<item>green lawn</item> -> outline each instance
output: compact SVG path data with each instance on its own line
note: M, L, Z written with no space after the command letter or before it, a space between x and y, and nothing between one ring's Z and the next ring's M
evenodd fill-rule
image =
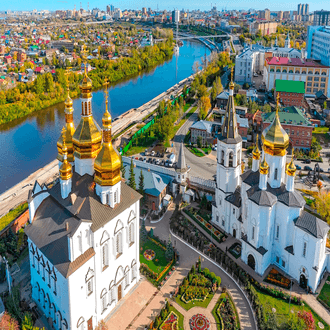
M198 157L202 157L206 155L200 150L196 148L192 147L187 147L190 152L191 152Z
M20 205L2 217L0 219L0 230L4 229L4 228L19 216L28 208L28 203L25 203Z
M318 297L318 299L322 300L330 309L330 284L325 283ZM330 276L328 276L327 281L330 281Z
M329 143L330 141L330 135L328 134L329 130L329 128L327 127L315 127L313 130L312 135L317 139L319 143Z
M192 308L195 307L200 307L207 308L214 295L214 293L210 293L206 298L204 301L197 301L197 300L189 302L190 303L184 303L181 299L181 295L179 294L176 298L176 302L187 311Z
M327 133L329 131L329 127L316 127L313 129L313 133Z
M160 274L163 269L167 266L168 262L165 257L165 250L164 250L159 246L153 242L149 239L143 244L143 248L142 252L140 249L140 263L144 263L145 264L153 271L158 274ZM155 253L155 258L152 260L146 260L143 254L147 249L152 249Z
M211 151L213 149L209 148L201 148L206 155L208 155Z
M184 316L179 312L171 305L170 304L169 309L170 313L172 310L178 317L178 330L184 330Z
M320 329L317 325L319 321L324 325L324 329L330 330L330 326L313 310L304 302L304 306L293 305L292 302L289 309L289 304L281 299L277 299L259 291L256 288L261 303L264 307L266 314L266 318L272 312L272 308L276 309L277 322L280 328L283 323L287 322L290 315L290 311L292 310L296 313L303 310L308 312L312 312L316 325L316 329Z
M138 139L138 146L133 146L126 152L125 156L129 156L141 153L145 151L145 149L150 147L157 139L156 137L150 137L146 139Z

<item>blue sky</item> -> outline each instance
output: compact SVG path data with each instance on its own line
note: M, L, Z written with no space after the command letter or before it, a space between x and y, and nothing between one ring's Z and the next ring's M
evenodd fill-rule
M238 0L234 2L229 0L223 0L219 1L211 0L209 2L197 0L169 0L165 1L151 0L116 0L112 1L106 0L98 0L94 1L90 1L90 9L96 7L103 9L110 3L122 9L140 9L143 7L151 7L152 9L156 9L158 4L159 9L173 10L174 7L181 10L183 8L192 10L197 9L206 10L211 8L211 3L216 5L219 10L220 9L227 7L227 9L247 9L251 8L260 9L268 8L271 10L297 10L297 4L302 1L290 1L280 0L272 2L261 0ZM10 1L0 0L0 11L7 10L19 10L46 9L50 10L63 9L73 9L75 3L77 9L80 8L80 0L74 0L60 1L54 0L50 1L40 0L18 0ZM310 10L311 11L322 9L330 10L330 2L323 0L311 0L313 1L308 1ZM87 0L82 0L82 6L87 9Z

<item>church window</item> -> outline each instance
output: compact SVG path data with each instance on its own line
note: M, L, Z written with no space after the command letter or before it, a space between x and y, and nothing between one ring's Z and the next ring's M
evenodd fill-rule
M216 215L216 222L219 223L219 217L220 216Z
M106 289L103 289L101 295L102 312L103 313L107 308L107 299L106 301L107 294Z
M122 253L122 234L120 231L116 236L116 258L118 258Z
M229 167L233 167L233 154L231 151L229 154Z
M222 220L222 225L224 228L225 224L225 220L223 215Z
M82 237L80 234L78 237L78 244L79 252L82 253Z
M307 247L307 242L304 242L303 245L303 257L306 257Z
M81 317L78 321L77 328L80 330L84 330L85 328L85 321L83 317Z
M279 237L279 225L277 225L276 228L276 239L280 238Z
M125 289L128 285L129 287L129 275L128 271L125 275Z
M88 280L87 285L87 294L88 296L92 294L93 292L93 278L92 278Z
M277 180L278 176L278 169L276 168L274 172L274 180Z
M108 249L108 243L104 243L102 247L102 270L104 270L109 266Z
M282 260L282 267L285 268L286 263L284 262L286 261Z
M235 214L235 208L233 208L233 214Z
M253 226L252 229L252 240L254 240L255 236L255 226Z
M221 154L221 165L224 165L224 152L222 149Z
M130 246L134 244L134 223L131 223L129 226L129 244Z
M114 196L114 203L117 203L117 191L115 191Z
M280 259L277 255L276 257L276 263L279 264L280 260Z
M106 204L109 205L110 203L109 198L109 194L106 194Z

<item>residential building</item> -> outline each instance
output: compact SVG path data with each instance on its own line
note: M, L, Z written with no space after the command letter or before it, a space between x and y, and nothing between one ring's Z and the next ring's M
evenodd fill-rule
M301 81L276 80L275 85L274 97L277 98L277 95L279 95L280 101L282 105L286 106L290 106L303 107L304 105L305 86L305 82Z
M290 144L292 147L300 149L308 150L311 148L312 132L314 127L310 120L306 116L303 111L295 106L291 106L280 109L282 110L278 112L279 120L283 128L289 136ZM264 130L274 121L275 112L262 114L262 129Z
M23 62L25 61L27 57L25 52L23 51L19 51L17 55L17 59L19 62Z
M311 58L320 61L322 65L330 66L330 26L308 26L307 37L307 54L308 58Z
M301 81L305 82L305 93L314 95L319 89L326 95L330 95L328 89L329 71L329 67L309 59L305 60L304 59L294 58L274 57L266 60L265 63L263 79L268 90L275 88L275 83L276 79L285 80Z
M313 25L316 26L329 26L330 24L330 11L324 10L320 10L322 11L316 11L314 12L314 16Z
M259 11L259 18L262 19L269 21L270 19L270 10L268 9L263 10Z
M294 189L296 170L292 157L286 154L289 144L289 137L280 122L278 112L279 104L273 114L273 120L267 128L262 131L263 152L262 157L259 148L258 140L253 152L252 168L242 173L242 139L238 132L233 94L234 84L230 82L230 98L222 131L217 142L217 169L215 202L212 206L212 222L241 242L241 260L259 275L264 276L266 271L270 266L275 265L291 277L298 281L300 286L315 292L325 272L329 270L330 253L326 246L327 235L330 228L326 222L304 210L306 202L300 192Z
M217 106L219 109L224 109L227 105L229 97L229 92L227 90L223 90L216 98Z
M57 49L61 50L65 48L66 49L70 52L72 52L74 48L74 42L73 42L69 40L53 40L55 41L51 41L50 44L53 49Z
M277 22L261 21L259 23L259 21L250 24L250 33L252 34L256 34L260 29L262 36L271 34L276 33L278 23Z
M195 144L197 143L199 135L202 139L202 145L204 145L207 143L211 143L213 142L213 138L220 130L220 123L213 122L209 121L201 120L202 121L197 121L190 127L191 137L191 142Z
M123 182L120 175L121 159L113 147L111 140L111 116L107 108L108 101L106 97L106 110L102 118L103 128L102 133L92 114L92 83L86 73L80 85L82 93L82 116L78 126L75 130L72 120L72 101L68 93L65 103L65 113L67 126L57 144L59 151L60 179L50 188L36 183L28 195L30 223L24 230L28 238L32 294L32 298L49 321L52 327L57 330L80 329L94 329L100 321L106 318L119 302L140 280L139 269L139 230L140 200L142 196Z
M172 23L179 23L180 21L180 12L179 10L175 10L173 11L172 12Z

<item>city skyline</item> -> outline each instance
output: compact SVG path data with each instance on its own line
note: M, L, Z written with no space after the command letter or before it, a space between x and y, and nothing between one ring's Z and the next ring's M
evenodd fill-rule
M212 9L211 7L216 6L218 10L226 9L229 10L248 10L252 8L256 10L261 10L267 8L273 11L286 11L297 10L297 6L302 1L289 2L282 0L274 4L274 5L257 0L247 1L248 0L243 0L234 5L229 1L224 1L212 2L210 1L208 5L204 3L203 5L198 1L195 0L188 3L185 1L175 1L173 0L167 1L165 6L160 2L156 2L149 0L135 1L133 2L129 0L120 1L116 0L110 2L106 0L102 0L95 2L89 2L89 8L92 9L96 7L104 11L108 4L112 4L117 7L123 10L125 9L142 10L142 7L152 8L151 9L156 11L158 5L159 10L187 9L191 10L195 10L199 9L203 11ZM80 2L83 9L87 9L88 1L57 1L45 4L45 2L41 0L31 0L33 1L26 2L18 1L10 4L6 3L0 4L0 11L5 11L9 10L14 11L19 11L21 10L28 11L36 9L39 10L48 10L52 11L57 10L65 10L74 9L74 5L76 5L76 9L80 9ZM313 0L308 2L310 11L325 9L326 10L328 5L328 1L319 1Z

